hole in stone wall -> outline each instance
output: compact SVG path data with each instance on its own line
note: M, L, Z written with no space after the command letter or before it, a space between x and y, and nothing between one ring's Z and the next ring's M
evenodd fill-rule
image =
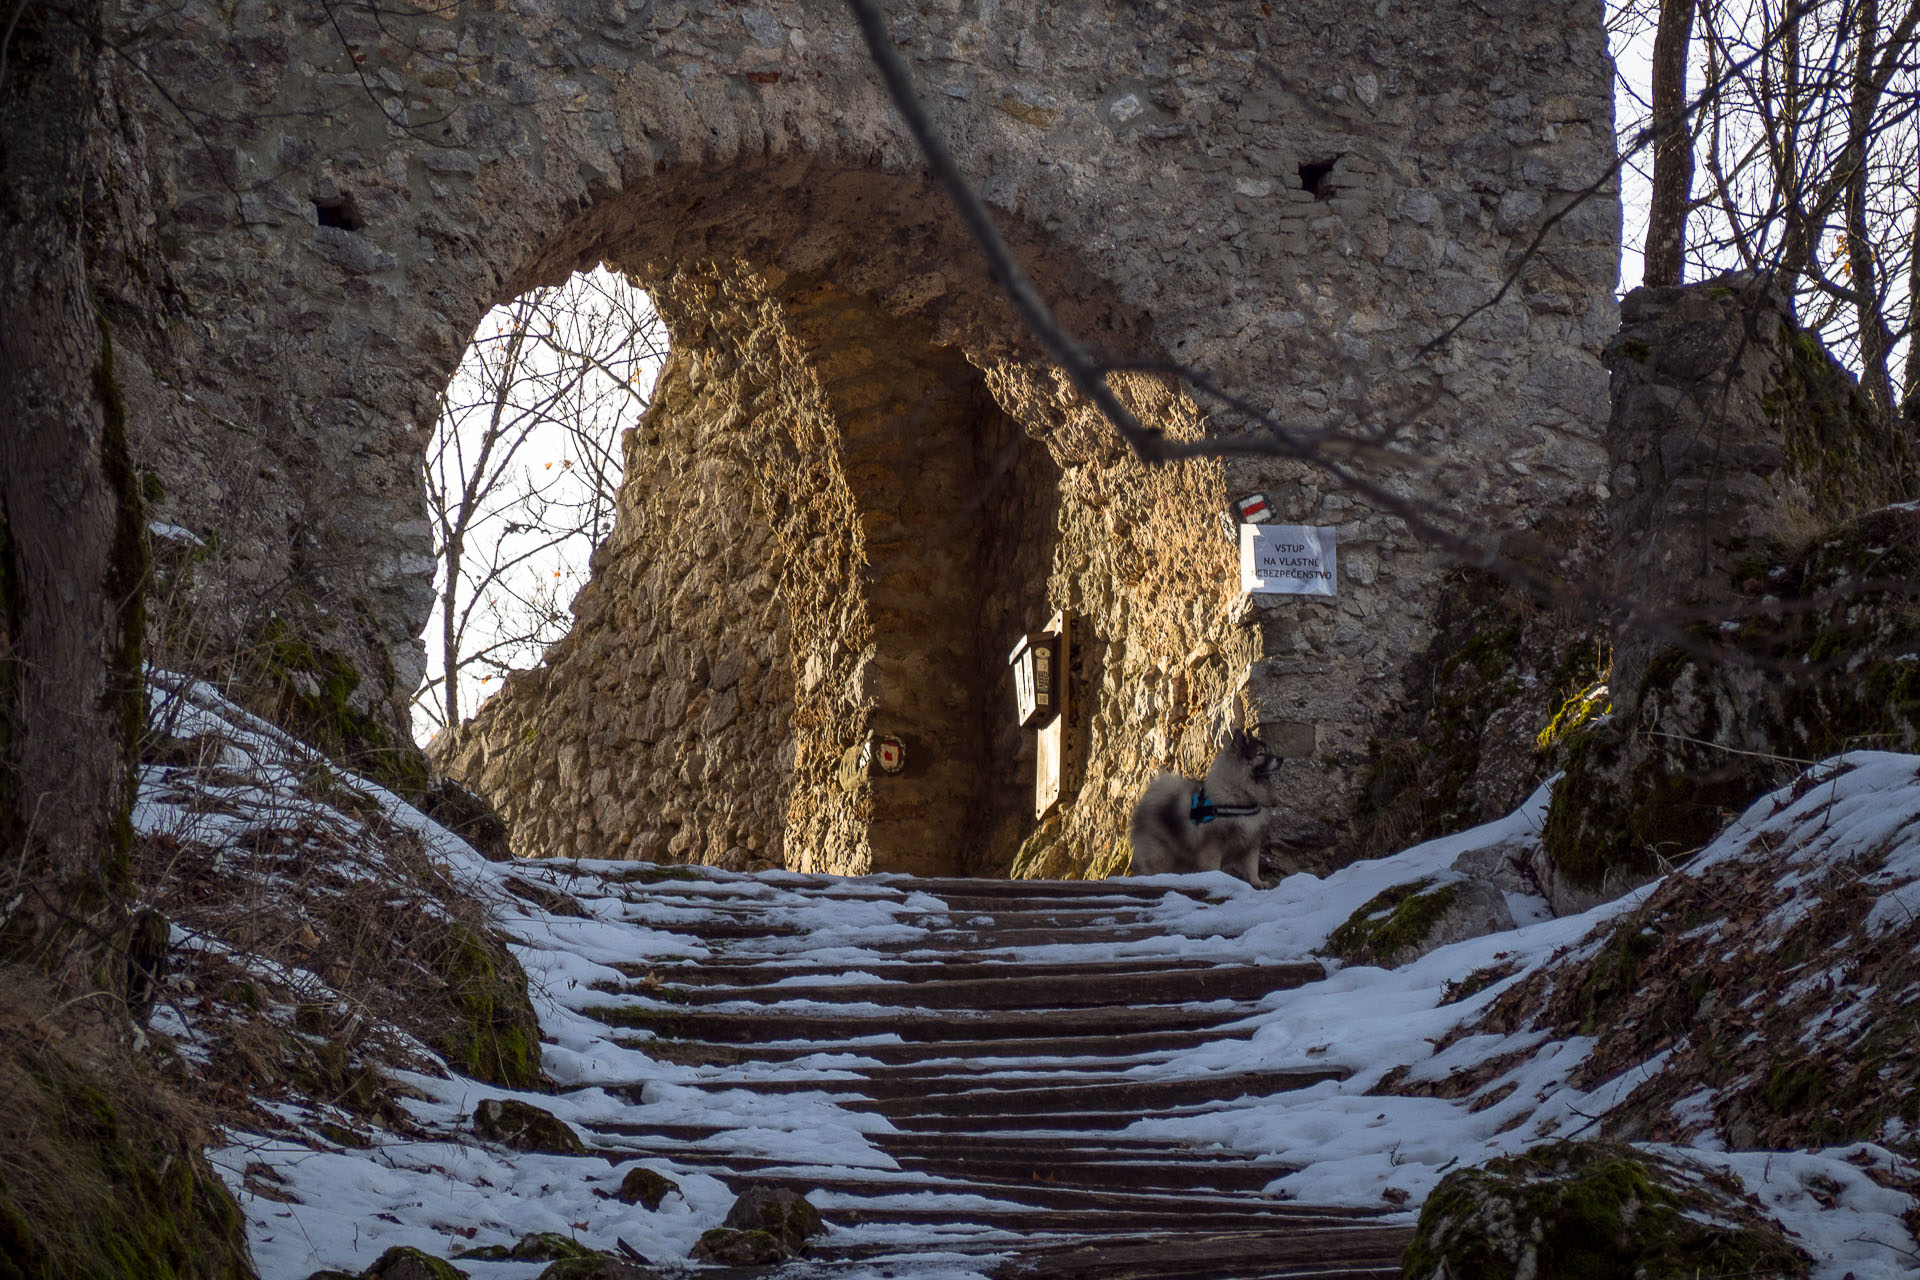
M1333 193L1332 173L1340 157L1335 156L1322 160L1302 164L1298 171L1302 188L1317 200L1329 199Z
M358 232L364 225L364 221L350 192L334 195L317 196L313 200L318 226L333 227Z
M572 596L588 581L591 554L611 530L623 466L621 434L641 420L667 352L667 334L646 294L624 277L603 267L576 274L563 285L538 288L496 308L483 319L446 390L423 466L435 562L435 605L427 627L428 673L414 700L414 728L421 741L466 718L515 671L532 667L570 629Z

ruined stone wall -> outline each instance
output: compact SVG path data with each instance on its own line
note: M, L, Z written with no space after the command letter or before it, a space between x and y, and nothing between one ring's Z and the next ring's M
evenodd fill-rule
M1618 603L1614 663L1617 707L1627 717L1654 654L1673 645L1691 626L1724 613L1748 576L1737 569L1782 555L1834 524L1912 495L1917 464L1909 437L1874 412L1857 386L1793 316L1790 304L1768 277L1741 273L1687 286L1634 290L1623 303L1623 325L1606 352L1612 367L1609 521L1613 538L1608 596Z
M130 425L156 490L156 515L205 541L191 582L195 650L266 649L285 689L334 692L352 726L403 731L405 700L421 669L430 538L415 472L434 403L485 308L538 283L605 259L670 293L682 271L754 280L781 298L789 336L829 392L834 351L869 345L868 334L912 331L913 378L929 387L977 370L992 404L983 439L1020 436L1043 445L1025 516L1054 513L1044 600L1010 589L1003 604L967 604L964 564L920 566L941 581L928 617L972 610L964 637L929 637L964 697L982 696L983 726L949 708L942 728L983 744L965 781L924 782L928 803L966 809L995 834L968 837L955 865L1005 865L1010 842L1033 833L1012 806L984 812L963 797L1029 787L998 689L987 691L985 629L1002 659L1014 633L1062 605L1088 617L1092 715L1081 798L1030 848L1026 867L1110 867L1126 807L1153 767L1199 768L1220 715L1249 714L1297 753L1285 836L1305 847L1335 839L1350 808L1369 731L1426 640L1442 560L1401 502L1452 520L1462 535L1510 530L1590 495L1601 474L1603 375L1594 354L1610 325L1618 211L1610 193L1568 210L1611 151L1609 78L1597 4L1348 7L942 1L895 12L892 26L961 162L1067 324L1102 347L1143 361L1190 361L1305 432L1336 432L1312 450L1376 486L1373 495L1299 462L1240 457L1149 474L1122 457L1024 339L886 103L842 6L827 1L583 0L394 11L390 6L126 3L115 28L137 69L122 68L153 154L151 230L174 335L128 354L145 393ZM712 597L661 649L709 655L705 684L662 655L685 714L713 685L713 620L741 605L744 621L776 629L746 646L796 690L786 739L759 706L738 722L758 789L731 817L696 814L723 778L681 738L645 757L648 798L700 783L673 832L578 814L642 808L621 789L642 771L613 748L506 765L609 850L699 829L669 855L852 865L883 818L859 782L830 798L849 706L909 724L934 704L880 695L924 668L877 647L862 698L833 703L869 643L916 627L905 612L887 619L875 577L820 686L835 692L810 712L790 621L783 667L775 636L788 607ZM1282 517L1342 530L1343 594L1335 604L1270 603L1235 613L1232 551L1216 525L1228 496L1266 488ZM1246 414L1202 395L1197 402L1145 375L1127 393L1172 433L1249 444ZM830 406L848 497L858 507L862 451L885 457L851 402ZM877 528L823 536L849 573L869 574ZM687 378L732 324L681 327ZM706 402L689 381L679 428L705 442ZM1453 321L1490 302L1445 347L1422 347ZM637 466L694 466L694 453L639 454ZM793 288L817 288L846 301L805 307ZM788 826L759 826L785 787ZM527 851L563 845L559 815ZM910 812L888 841L902 849L917 839Z
M1853 377L1795 322L1786 299L1767 277L1741 274L1684 286L1635 290L1623 300L1623 327L1606 352L1612 369L1610 559L1612 717L1574 736L1543 832L1545 886L1557 911L1576 912L1654 877L1708 842L1761 793L1789 782L1807 763L1856 748L1911 750L1920 738L1920 687L1912 659L1920 634L1909 586L1920 569L1920 519L1909 503L1920 484L1914 441L1872 407Z

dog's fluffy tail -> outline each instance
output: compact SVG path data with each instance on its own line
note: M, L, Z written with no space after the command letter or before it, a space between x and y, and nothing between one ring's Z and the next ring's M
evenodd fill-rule
M1188 809L1194 784L1185 777L1162 772L1153 779L1134 810L1129 831L1132 858L1131 875L1151 875L1186 870L1184 854L1190 822Z

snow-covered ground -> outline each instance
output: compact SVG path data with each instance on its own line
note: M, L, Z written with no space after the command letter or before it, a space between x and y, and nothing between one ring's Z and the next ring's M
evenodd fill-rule
M344 1117L322 1101L278 1098L263 1110L284 1122L274 1134L231 1131L213 1157L246 1209L255 1259L265 1280L300 1280L321 1266L361 1269L390 1245L410 1244L441 1255L550 1230L608 1250L622 1243L660 1262L684 1258L701 1231L718 1224L733 1198L718 1180L632 1142L633 1158L609 1161L499 1151L466 1134L466 1118L483 1098L521 1096L578 1126L710 1124L724 1118L736 1150L809 1166L887 1169L892 1161L867 1140L890 1122L840 1107L828 1093L762 1095L691 1088L708 1068L659 1062L621 1043L582 1010L622 999L592 986L622 978L614 963L700 957L701 947L658 926L717 888L754 894L766 912L804 926L806 953L850 980L885 966L875 947L922 931L941 904L874 876L870 903L823 902L793 875L666 882L636 906L613 878L634 869L628 862L496 865L377 785L349 778L351 792L424 842L432 858L491 906L529 976L546 1044L544 1069L563 1092L522 1095L447 1073L415 1042L407 1132L371 1129L364 1148L332 1142L318 1126ZM1397 970L1353 966L1263 1000L1252 1038L1162 1054L1132 1069L1143 1078L1286 1068L1345 1068L1347 1079L1187 1115L1141 1119L1135 1132L1274 1157L1299 1169L1268 1189L1305 1203L1400 1208L1409 1218L1445 1172L1553 1137L1593 1135L1610 1109L1663 1067L1664 1053L1583 1089L1568 1082L1596 1042L1542 1031L1460 1034L1510 987L1600 945L1590 934L1647 899L1652 886L1575 918L1549 919L1538 903L1512 900L1521 928L1445 947ZM1466 850L1529 840L1544 818L1544 789L1509 819L1318 878L1299 874L1260 892L1220 874L1200 878L1213 901L1170 896L1157 911L1166 936L1118 946L1118 953L1264 963L1316 956L1330 931L1381 890L1448 867ZM1920 1273L1920 1252L1900 1221L1915 1200L1874 1180L1911 1180L1910 1163L1875 1144L1782 1153L1721 1152L1710 1139L1664 1150L1734 1173L1813 1253L1821 1280L1895 1280ZM1796 842L1795 859L1835 862L1876 851L1874 928L1910 919L1920 895L1920 759L1862 753L1827 771L1827 781L1760 801L1686 872L1749 855L1757 840ZM253 813L315 807L299 790L312 753L202 685L156 674L153 701L173 736L222 739L220 804L204 812L185 802L178 777L150 768L135 819L142 831L210 843L244 838ZM1469 1097L1416 1097L1372 1092L1397 1067L1402 1085L1436 1080L1512 1058ZM654 1213L604 1196L635 1162L673 1178L682 1190ZM191 1009L162 1004L154 1023L189 1061L206 1055ZM533 874L570 895L584 915L556 914L506 890L507 877ZM478 1277L534 1277L545 1263L461 1263ZM340 998L317 974L273 973L319 1003ZM1464 1000L1448 987L1472 972L1511 968L1512 973ZM859 1058L765 1064L768 1073L829 1074ZM363 821L352 810L320 806L315 825L349 832ZM929 1258L926 1275L969 1275L978 1262ZM588 1082L644 1085L637 1104ZM221 943L198 934L177 941L205 949Z

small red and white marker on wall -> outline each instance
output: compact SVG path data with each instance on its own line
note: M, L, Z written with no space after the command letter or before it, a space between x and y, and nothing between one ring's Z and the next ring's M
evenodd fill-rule
M1268 521L1272 513L1268 498L1264 493L1253 493L1235 501L1233 505L1239 524L1256 524Z
M876 770L881 773L895 775L901 773L905 766L905 744L900 738L882 735L876 735L868 740L864 754L870 771Z

